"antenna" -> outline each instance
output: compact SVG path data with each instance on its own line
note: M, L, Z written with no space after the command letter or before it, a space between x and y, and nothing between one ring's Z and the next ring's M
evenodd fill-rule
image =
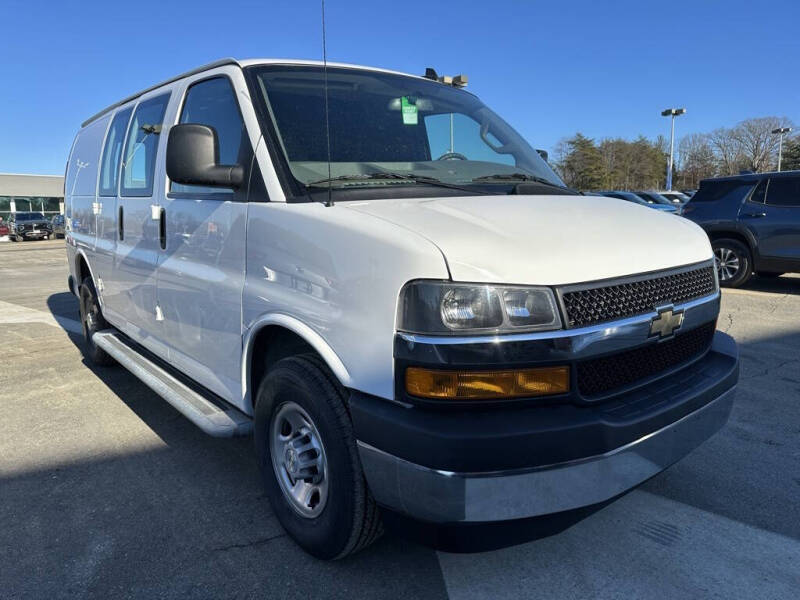
M328 88L327 54L326 47L325 7L325 0L321 0L322 32L323 61L324 83L324 97L325 121L327 152L328 188L327 200L325 206L333 206L332 197L331 164L330 130L329 119Z

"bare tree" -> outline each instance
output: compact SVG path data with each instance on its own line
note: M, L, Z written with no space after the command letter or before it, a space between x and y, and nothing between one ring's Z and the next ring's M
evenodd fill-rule
M738 143L741 154L744 159L746 168L755 172L770 170L776 166L779 136L771 132L775 129L781 127L793 126L788 118L770 116L766 117L746 119L738 124L731 132L732 136Z
M682 187L696 188L702 179L712 177L716 174L717 165L713 149L707 134L690 134L683 137L679 144L679 155L680 159L679 178Z
M708 141L712 148L713 148L718 168L718 174L723 175L732 175L737 173L742 160L742 155L741 144L739 140L733 133L733 129L723 128L718 128L708 134Z

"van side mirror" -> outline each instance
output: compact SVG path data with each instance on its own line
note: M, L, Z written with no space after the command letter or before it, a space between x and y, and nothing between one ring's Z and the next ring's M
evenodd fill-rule
M548 162L548 160L549 156L547 151L543 149L536 149L536 151L542 159L546 162Z
M219 145L216 131L210 126L189 123L175 125L170 129L167 146L166 161L166 172L171 181L182 184L232 188L242 187L244 180L244 168L240 165L219 165Z

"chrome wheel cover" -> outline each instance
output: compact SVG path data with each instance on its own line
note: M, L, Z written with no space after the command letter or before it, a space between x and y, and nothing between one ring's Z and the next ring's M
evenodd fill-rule
M328 471L325 450L317 428L306 411L296 403L289 401L280 405L272 417L269 433L269 442L273 468L280 488L294 510L300 515L307 518L313 518L319 515L325 507L328 495Z
M719 247L714 250L715 263L720 281L728 281L736 277L739 271L741 263L739 256L734 251L729 248Z

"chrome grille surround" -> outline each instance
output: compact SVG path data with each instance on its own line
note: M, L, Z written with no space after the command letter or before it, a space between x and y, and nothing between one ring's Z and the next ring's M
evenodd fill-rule
M669 270L628 277L558 287L557 292L564 318L565 325L568 329L584 327L650 313L665 305L678 305L714 294L719 290L713 260Z

